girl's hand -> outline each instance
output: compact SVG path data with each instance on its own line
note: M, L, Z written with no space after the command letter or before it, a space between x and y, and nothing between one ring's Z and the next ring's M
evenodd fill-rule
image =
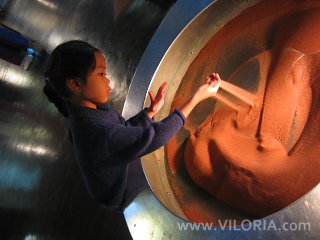
M165 93L166 92L165 87L167 86L167 82L165 82L159 87L156 97L150 90L149 93L148 91L151 102L150 106L147 110L147 113L150 118L153 118L156 113L161 109L164 103L164 99Z
M214 97L216 94L221 84L221 80L219 74L217 73L213 73L207 77L207 82L198 88L197 92L195 93L194 97L197 102L200 102L210 97Z

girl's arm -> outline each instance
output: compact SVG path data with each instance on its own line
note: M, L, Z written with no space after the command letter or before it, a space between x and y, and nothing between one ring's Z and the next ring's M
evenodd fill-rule
M132 126L143 127L147 127L152 123L154 122L152 118L148 115L148 108L145 108L134 116L129 119L126 122L123 117L123 121L124 121L126 126Z
M207 98L215 96L220 86L220 78L218 74L214 74L209 78L207 79L207 83L201 86L197 91L181 108L181 110L177 109L167 117L161 121L151 123L150 126L144 128L140 127L128 127L121 125L115 125L107 131L108 136L111 147L110 149L114 157L131 161L155 150L167 143L172 136L182 127L185 122L185 117L187 117L195 106L200 102Z
M200 86L195 94L189 99L187 101L180 109L183 114L187 118L196 105L200 103L202 101L208 98L213 97L215 96L220 86L221 82L220 76L216 73L212 73L211 75L207 77L207 83Z
M161 109L164 103L165 91L166 93L165 87L167 86L167 82L164 82L160 87L155 97L151 91L149 91L149 95L151 102L150 106L139 113L137 115L126 121L126 126L149 126L153 121L152 119L157 112ZM220 83L220 78L219 74L213 73L207 77L207 81L206 84L202 85L197 91L180 109L184 116L187 118L190 113L197 104L203 100L210 97L214 97L219 89Z
M123 161L130 162L151 152L154 151L167 143L173 135L177 133L179 129L183 126L185 122L185 118L183 114L180 110L177 109L161 121L152 123L147 127L138 127L126 126L119 124L114 124L106 129L105 130L105 136L107 140L108 145L106 150L114 160L119 159L117 160Z
M206 83L199 87L196 93L189 99L187 101L180 109L183 114L187 118L190 113L197 104L206 99L215 96L220 86L221 82L220 76L216 73L213 73L207 77L207 79ZM162 107L164 103L165 89L165 88L167 84L165 81L160 87L158 91L156 96L153 95L151 91L149 91L149 95L151 100L151 104L149 108L146 110L149 117L152 118Z

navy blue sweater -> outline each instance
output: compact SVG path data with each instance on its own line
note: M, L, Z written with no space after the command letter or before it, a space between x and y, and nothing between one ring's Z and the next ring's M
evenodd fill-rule
M75 106L67 103L67 107L69 114L68 121L72 136L75 154L85 181L88 191L92 198L105 206L116 208L121 204L126 184L128 164L133 161L157 149L165 144L185 123L185 116L177 109L167 117L159 122L154 122L147 114L145 109L127 121L116 112L108 109L107 104L98 109L94 109L82 106Z

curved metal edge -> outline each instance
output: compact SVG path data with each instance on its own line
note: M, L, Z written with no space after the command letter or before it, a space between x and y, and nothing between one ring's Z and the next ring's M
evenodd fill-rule
M194 18L216 1L214 0L208 0L196 1L188 0L186 1L178 1L171 9L155 33L141 59L128 91L128 93L122 113L123 117L127 119L133 116L143 108L147 93L153 81L154 76L164 56L170 47L181 33ZM168 211L175 213L184 220L186 220L186 218L173 197L173 194L169 186L168 180L164 177L159 177L160 181L167 187L163 189L163 194L154 196L165 206L164 199L169 200L170 206L166 206ZM158 157L153 155L151 160L142 159L143 162L152 161L159 161L161 166L161 161ZM160 176L164 174L163 167L158 174ZM153 192L155 192L149 180L148 178L147 180ZM178 12L181 16L177 16ZM145 167L143 167L143 168L145 172Z
M151 80L163 56L174 40L185 27L195 16L208 7L208 5L216 1L217 0L202 0L200 1L188 0L179 1L173 5L153 36L140 61L129 88L122 113L122 116L127 119L139 112L143 108L145 97L152 82ZM176 13L183 13L183 17L178 17Z
M155 86L160 85L164 78L168 83L168 93L166 97L166 103L170 103L173 98L183 76L187 70L189 65L194 59L199 52L215 32L225 24L219 20L221 16L217 12L213 14L209 11L216 3L220 5L223 17L225 9L223 6L224 1L211 1L206 7L199 9L193 18L188 18L185 22L185 26L177 29L176 35L172 36L171 26L175 24L174 18L180 19L184 17L185 10L190 8L190 4L181 9L178 8L176 13L172 15L174 20L163 22L163 24L168 24L168 28L159 29L158 32L163 30L161 36L159 33L160 40L164 38L169 34L170 39L174 39L168 45L167 49L164 49L163 54L154 68L154 72L148 86L144 86L150 88L156 91ZM184 220L188 220L177 201L174 195L167 177L165 163L161 160L164 159L164 149L161 148L153 153L143 157L142 160L144 172L148 180L149 185L158 200L172 213ZM249 2L242 0L231 4L233 10L231 15L226 17L227 21L238 15L242 11L251 5L256 3L259 0L254 0ZM154 119L160 120L169 114L169 108L170 104L165 104L161 111L157 115ZM205 23L206 28L202 29L198 29L201 38L194 38L193 33L199 26L199 22ZM183 63L179 63L177 68L168 70L163 70L163 65L171 66L180 61L183 59ZM183 46L187 48L181 57L175 46ZM150 45L152 51L156 56L158 52L157 44ZM134 95L135 99L140 98L145 99L146 91L143 95L138 93ZM135 82L131 86L136 89L141 90L139 82ZM147 67L153 59L145 63ZM163 71L167 74L158 74ZM147 68L142 66L142 70ZM144 105L147 106L147 101ZM133 103L127 101L127 103ZM131 111L133 108L129 108Z

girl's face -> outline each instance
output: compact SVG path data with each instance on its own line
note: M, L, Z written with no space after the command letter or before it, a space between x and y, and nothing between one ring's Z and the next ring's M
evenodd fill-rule
M88 75L87 80L85 84L81 84L81 94L84 99L82 100L87 103L84 105L90 106L96 108L97 103L98 104L103 104L107 102L108 101L111 90L110 85L109 87L110 81L106 75L106 62L104 56L99 52L95 52L96 65L93 71Z

